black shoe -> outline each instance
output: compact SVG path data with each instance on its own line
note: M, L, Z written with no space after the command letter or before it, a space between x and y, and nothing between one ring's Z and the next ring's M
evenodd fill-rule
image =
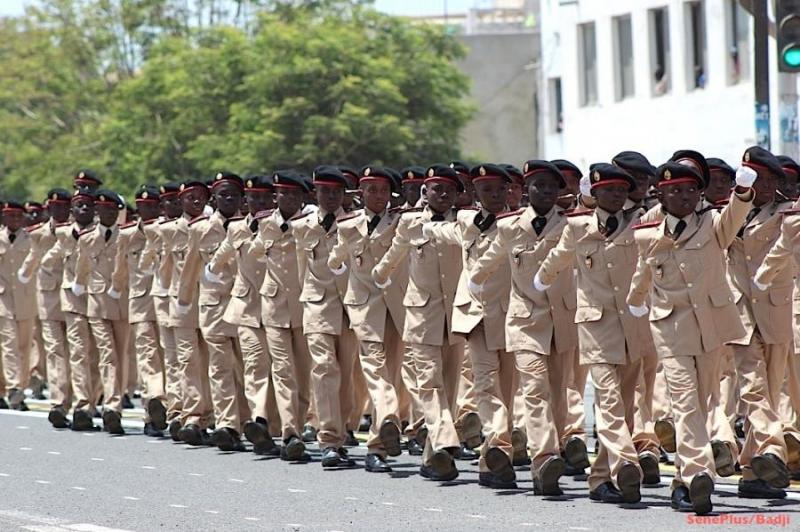
M690 484L689 491L689 496L694 512L698 515L706 515L712 512L713 506L710 497L714 489L714 485L713 481L709 475L705 473L700 473L693 478Z
M621 504L625 502L622 495L610 481L607 481L599 486L596 490L590 491L589 496L590 500L604 502L602 503Z
M640 502L641 498L640 489L641 485L641 481L639 469L632 463L628 462L621 467L617 477L617 483L624 502L629 504Z
M203 432L197 424L190 423L179 429L179 434L180 440L189 445L194 446L200 446L204 445L204 430Z
M9 409L9 406L5 398L4 397L0 397L0 410L2 410Z
M121 435L125 434L124 430L121 424L121 415L115 411L108 410L103 412L103 430L114 435Z
M538 477L534 477L534 495L557 496L563 495L563 491L559 486L559 479L564 472L566 464L564 460L559 456L550 456L542 465L539 469Z
M358 432L367 432L370 430L372 423L372 416L369 414L364 414L360 420L358 428Z
M660 453L659 462L662 463L666 464L670 464L672 463L666 451L662 448L660 448Z
M159 437L157 438L163 437L163 432L157 429L152 422L147 422L144 426L144 435L151 437Z
M167 427L167 414L166 409L162 402L156 398L148 400L147 409L150 421L155 429L161 431L165 430Z
M800 461L800 441L792 434L784 434L784 439L787 449L787 463L794 463Z
M577 437L571 437L565 445L564 453L567 464L583 472L584 469L590 466L587 453L588 453L586 445L584 441Z
M121 403L123 409L131 409L135 408L131 400L129 395L127 393L123 395Z
M468 447L462 442L459 449L455 452L455 459L459 460L470 461L476 460L480 457L479 453Z
M284 444L281 450L280 458L285 461L297 462L304 461L308 461L307 457L309 456L306 452L305 444L303 443L301 439L296 436L291 436Z
M497 480L501 482L515 482L516 476L512 464L507 455L503 450L497 447L493 447L488 450L485 460L486 465Z
M393 471L389 466L386 461L382 456L375 454L370 453L366 455L365 462L365 469L367 472L380 473L385 473Z
M522 429L518 428L513 428L511 434L511 440L513 452L514 455L520 455L524 453L527 454L527 435Z
M317 429L310 424L306 424L303 429L301 437L302 441L306 443L316 442L317 438Z
M341 459L340 467L354 467L356 464L355 460L349 457L349 454L346 448L340 447L337 451Z
M744 425L745 421L744 416L737 416L734 423L734 427L735 435L740 439L745 439Z
M447 450L441 449L434 452L431 457L429 466L424 466L434 475L430 476L422 475L433 480L444 481L451 481L458 477L458 472L452 454Z
M474 449L482 444L482 423L478 414L474 412L468 412L463 418L461 424L461 437L466 447L470 449Z
M94 425L93 419L90 413L85 410L75 410L73 414L72 427L72 431L94 431L99 430Z
M652 453L648 452L643 452L639 457L639 464L642 470L642 484L646 486L656 486L660 484L660 474L658 458Z
M671 508L680 512L691 512L695 510L689 497L689 489L682 485L672 491L670 504Z
M673 423L668 420L662 419L655 422L654 430L663 448L668 452L675 453L676 449L675 428Z
M29 411L29 407L27 405L24 400L20 400L19 402L11 405L11 409L17 411Z
M241 442L241 438L238 432L228 427L224 427L215 430L211 435L211 442L223 452L242 452L246 451L246 446Z
M379 437L386 452L389 456L397 456L401 454L400 433L398 426L393 420L385 420L381 425L379 432Z
M67 412L61 407L55 407L50 410L48 416L48 420L54 428L63 429L70 428L71 425L67 417Z
M515 480L509 481L505 481L497 478L497 476L490 472L479 472L479 485L482 486L494 489L509 490L514 489L518 489L518 486Z
M790 483L788 469L781 459L771 453L767 453L762 455L757 455L753 457L750 464L753 472L758 478L763 480L772 487L780 489L788 487Z
M421 448L424 449L428 438L429 432L427 426L421 426L417 431L414 438Z
M729 447L725 442L718 440L712 440L711 443L715 464L715 469L717 474L722 477L727 477L732 476L735 472L733 457Z
M322 453L321 459L321 463L323 468L334 468L342 466L342 457L339 453L338 449L331 447L327 447Z
M275 456L280 456L280 450L275 444L269 432L267 424L259 421L249 421L245 423L243 430L246 439L253 444L253 452L258 455Z
M179 433L182 427L180 421L177 419L173 419L168 426L168 431L171 438L174 442L180 442L182 441L180 437Z
M408 454L414 456L422 456L424 448L419 444L415 438L410 438L407 443Z
M759 479L753 480L749 480L740 479L738 485L738 495L740 498L757 499L783 499L787 496L786 492L782 489L773 488L763 480Z
M565 468L563 476L567 476L576 477L585 476L585 469L576 468L568 463L565 463Z
M344 447L358 447L360 443L358 439L355 436L353 430L348 430L346 433L347 435L344 442Z

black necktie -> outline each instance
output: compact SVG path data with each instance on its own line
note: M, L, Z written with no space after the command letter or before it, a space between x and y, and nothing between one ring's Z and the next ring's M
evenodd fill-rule
M325 229L326 233L329 232L335 220L335 215L332 213L327 213L319 223Z
M73 228L72 231L72 235L75 240L78 240L80 235L79 231L75 228Z
M17 235L14 233L9 233L9 239L12 244L13 244L15 240Z
M755 207L750 210L746 218L745 222L738 232L737 235L738 238L742 238L744 234L745 229L749 224L761 211L761 207Z
M112 234L112 230L107 228L104 235L105 241L107 241L111 238Z
M280 225L280 229L282 232L286 232L287 231L289 227L287 223L285 222L284 222Z
M606 221L604 226L602 232L605 237L609 237L611 235L617 230L619 223L618 219L614 216L610 216Z
M478 213L474 221L474 223L479 229L482 233L489 229L495 221L496 217L495 215L491 213L487 216L483 218L483 213Z
M547 223L547 218L543 216L536 216L532 221L532 226L537 235L541 235L541 234Z
M370 236L380 222L381 221L381 217L379 215L375 215L368 223L368 233Z
M431 221L434 222L438 222L445 221L445 216L442 214L435 214L431 217Z
M258 230L258 219L254 219L250 222L249 227L250 231L255 234Z
M679 220L677 224L676 224L671 236L673 240L677 240L685 229L687 225L687 223L683 220Z

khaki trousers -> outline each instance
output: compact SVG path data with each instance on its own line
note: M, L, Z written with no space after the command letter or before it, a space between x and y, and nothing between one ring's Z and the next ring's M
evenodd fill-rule
M798 412L800 412L800 355L794 352L793 346L790 346L790 352L787 357L787 368L786 377L783 384L780 398L779 413L783 426L784 435L791 435L800 442L800 421L798 418ZM792 464L791 470L797 470L800 466L800 456L794 455L787 455L787 462Z
M282 438L286 441L293 436L300 437L303 425L306 419L309 403L307 394L304 401L300 394L303 387L303 381L307 385L309 381L309 368L304 366L305 361L310 359L306 340L300 328L282 328L267 326L265 330L272 362L272 375L276 401L282 428Z
M511 421L510 412L512 407L516 383L515 378L514 356L504 350L489 350L486 343L483 322L470 333L468 338L469 350L472 365L479 415L484 424L485 440L481 448L479 467L481 472L490 471L485 463L485 457L489 449L496 447L504 451L511 461L513 457L513 450L511 440Z
M312 360L311 383L317 409L318 425L317 439L321 449L343 447L346 436L346 422L353 408L353 396L349 380L352 372L357 342L353 331L344 327L341 335L335 335L310 332L307 336L308 349Z
M641 358L642 364L641 377L636 390L636 405L634 413L634 427L632 436L635 448L639 454L649 452L658 457L660 453L660 442L654 430L654 421L652 411L655 377L658 364L658 356L654 349L646 351Z
M34 319L22 320L16 320L0 316L0 347L2 351L4 376L6 383L6 392L13 407L24 401L24 389L27 384L30 372L33 327Z
M669 392L667 384L666 377L664 373L663 364L659 362L656 371L654 384L653 403L652 415L654 421L663 420L672 420L671 406L669 400Z
M739 390L735 359L732 347L728 345L722 347L720 358L720 406L732 430L739 412Z
M164 376L165 378L164 387L166 399L167 415L167 419L170 421L180 418L183 406L182 384L180 370L180 365L178 359L174 328L160 323L158 325L158 336L164 359Z
M253 419L260 418L264 420L269 420L267 405L270 386L270 373L272 363L267 346L266 333L263 328L255 328L243 326L238 326L239 340L243 363L243 380L245 393Z
M765 344L760 333L757 329L753 334L749 345L733 345L742 406L745 410L745 440L738 460L742 468L742 479L752 480L756 478L750 467L751 458L756 455L771 453L786 462L787 458L786 446L783 437L783 428L778 412L780 393L785 375L788 349L788 344Z
M462 435L462 424L465 416L471 413L478 413L478 407L471 358L469 354L469 346L467 342L463 348L463 352L461 368L458 378L457 387L456 407L453 411L455 414L455 425L461 441L465 441Z
M452 384L457 382L463 357L463 344L436 346L415 343L409 345L417 378L416 386L423 409L425 426L428 430L428 436L423 453L423 465L429 465L434 452L450 448L459 448L460 440L456 430L452 414L455 401L455 388Z
M126 360L124 356L128 346L129 323L123 320L109 320L98 318L88 318L89 326L96 345L99 356L98 360L103 391L103 409L121 412L122 408L122 395L124 391L124 381Z
M132 324L133 343L137 361L138 370L143 386L142 400L145 410L144 418L145 422L151 421L147 412L147 404L150 399L157 399L166 405L164 357L160 348L156 322L149 321Z
M178 362L178 370L181 380L180 391L183 401L180 420L182 425L195 424L201 429L207 429L212 419L213 411L210 397L209 368L209 358L208 349L199 329L190 327L174 327L174 333Z
M67 346L66 325L64 321L44 320L40 321L44 351L46 355L48 388L50 395L50 403L52 407L61 407L68 411L72 402L71 376Z
M672 483L673 490L682 485L689 486L693 478L700 473L707 473L713 480L715 476L714 459L710 444L709 425L710 415L709 406L713 406L714 389L718 387L719 377L719 350L694 356L683 356L663 358L662 363L668 384L676 433L676 441L677 445L675 459L676 473Z
M46 365L46 352L44 346L44 341L42 335L41 320L38 317L34 319L32 338L32 343L29 378L35 377L44 382L46 379L47 366Z
M425 416L419 393L414 355L409 345L404 345L402 358L401 373L402 383L408 396L408 405L405 411L402 410L402 400L401 403L401 417L407 417L409 424L404 432L407 437L411 438L415 437L416 433L425 423Z
M74 410L82 410L93 411L96 400L97 388L99 384L94 379L96 373L99 381L99 372L97 368L96 351L93 346L87 318L83 315L69 312L65 312L66 332L69 354L69 361L72 389L74 397Z
M358 349L358 340L353 355L353 369L351 374L352 398L353 407L346 424L348 430L356 430L359 426L361 417L366 413L372 413L372 406L363 371L361 367L359 356L357 355Z
M369 453L385 456L386 452L379 437L379 429L383 422L390 420L399 425L399 404L395 377L401 363L400 350L401 341L399 333L388 311L385 325L384 342L359 341L359 357L368 392L373 404L372 422L367 443Z
M123 353L123 392L130 395L132 397L135 390L140 389L141 385L139 377L138 364L138 356L135 351L135 340L131 333L133 328L129 326L128 340L126 344L126 348Z
M245 421L250 420L250 411L245 394L243 361L237 338L221 335L204 334L204 339L208 347L209 359L208 372L212 404L214 412L216 429L228 428L241 433Z
M564 429L561 442L562 448L571 437L577 437L586 442L585 411L584 397L589 366L580 364L579 351L575 349L563 354L566 358L564 366L569 373L565 384L566 392L567 410Z
M591 471L588 479L590 490L595 490L602 484L608 481L616 482L617 475L624 464L628 461L638 467L638 455L631 436L634 426L635 392L641 377L641 358L637 361L621 365L596 363L588 365L595 389L595 415L599 446L599 452L591 467Z

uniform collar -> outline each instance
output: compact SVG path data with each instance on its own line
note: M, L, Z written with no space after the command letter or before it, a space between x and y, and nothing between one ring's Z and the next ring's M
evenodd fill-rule
M594 209L598 220L605 226L607 221L609 218L617 218L619 221L620 215L619 217L619 212L612 214L598 206Z
M667 213L665 219L666 227L670 234L674 234L677 224L682 220L685 222L687 226L689 225L695 215L694 213L691 213L685 217L679 218L671 214Z

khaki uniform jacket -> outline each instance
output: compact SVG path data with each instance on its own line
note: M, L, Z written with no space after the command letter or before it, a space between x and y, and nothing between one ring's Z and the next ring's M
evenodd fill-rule
M161 260L156 277L168 281L169 311L169 326L175 327L199 329L199 292L195 289L191 299L183 300L192 306L187 314L178 314L177 306L181 285L181 276L188 253L189 243L189 226L190 218L185 214L180 217L161 224L159 228L160 234L159 240L162 247L159 255ZM153 259L149 257L147 263L150 264Z
M598 214L591 211L579 211L570 216L558 244L549 253L539 270L540 281L546 285L552 285L563 270L576 266L578 271L577 282L577 305L575 321L578 325L578 332L581 363L624 364L638 360L642 354L642 348L649 340L648 324L646 318L636 318L630 314L626 300L633 274L636 269L638 255L632 228L638 221L637 217L627 218L621 217L619 227L608 239L600 232Z
M25 276L32 279L35 274L37 291L36 299L38 311L38 315L41 320L65 321L61 307L59 291L62 277L63 263L53 263L54 270L48 270L40 267L41 260L47 252L55 246L57 242L56 230L59 225L52 219L34 228L29 228L32 241L31 249L24 261L21 270ZM69 226L68 222L62 226Z
M453 304L462 267L460 246L439 242L423 234L422 225L429 222L435 213L428 207L401 214L392 244L375 269L375 280L383 284L399 266L408 264L409 280L403 301L406 313L402 338L404 342L438 346L463 343L463 338L452 332ZM446 216L446 221L455 221L456 211L451 210Z
M633 278L628 297L628 304L639 307L650 300L649 322L659 357L695 356L718 349L723 344L741 336L744 332L733 297L725 277L725 249L730 246L744 221L751 203L734 196L732 202L720 212L714 210L692 215L685 229L676 240L666 235L666 221L644 224L634 232L639 252L637 270Z
M161 325L171 326L169 292L169 288L171 284L171 276L173 267L171 254L165 254L165 240L172 241L176 224L171 220L160 218L158 222L144 227L146 243L139 262L140 269L153 272L153 280L151 290L155 309L156 321Z
M392 284L384 289L377 288L372 276L372 271L390 248L400 216L396 210L387 210L382 213L380 221L372 233L368 235L368 223L373 214L364 209L339 220L337 224L337 241L329 256L328 265L332 270L337 270L348 263L348 284L343 300L353 329L360 341L383 342L387 309L398 331L404 331L405 310L402 304L405 284L408 278L408 269L406 264L398 268L391 277Z
M537 235L531 223L537 215L531 206L524 210L499 220L497 235L489 248L473 266L470 273L472 282L479 285L486 283L502 264L511 264L511 289L506 322L506 344L509 351L527 350L544 355L550 355L553 339L557 353L567 353L577 347L577 329L574 323L576 302L573 268L567 268L560 272L550 288L544 292L540 292L533 287L532 280L550 250L558 244L568 219L554 207L546 216L547 222L541 235Z
M511 283L510 267L507 262L499 265L495 274L484 283L482 292L477 295L471 293L468 288L468 282L470 271L489 248L497 234L497 223L493 223L483 234L474 222L479 212L474 209L463 209L457 212L457 220L453 222L435 223L429 225L432 237L441 243L455 245L461 248L463 270L460 276L454 302L452 325L452 332L468 336L479 324L483 323L487 348L491 350L502 350L506 349L505 334L505 321L508 308ZM489 212L482 212L486 217Z
M204 335L235 337L239 336L236 327L224 321L223 317L230 299L236 275L236 265L233 261L225 265L220 273L221 283L207 281L204 271L205 266L210 263L214 255L227 238L227 230L229 221L217 211L207 217L201 216L188 223L189 238L184 265L181 271L178 286L178 301L188 303L197 299L199 306L199 325Z
M745 331L745 335L730 342L739 345L748 345L757 327L765 343L770 344L791 343L793 339L791 310L793 287L793 268L782 269L771 281L771 285L766 292L759 292L753 285L752 281L757 269L781 235L781 226L784 216L781 211L788 209L791 204L787 202L773 203L761 207L760 213L748 223L741 238L737 237L729 248L727 256L727 274Z
M140 262L147 243L145 232L145 227L157 225L157 220L152 220L145 222L135 222L120 227L112 279L112 285L116 291L123 293L127 288L128 294L128 319L129 323L151 322L156 320L155 308L151 292L153 285L154 274L152 270L145 270L140 267Z
M327 233L321 223L326 213L320 210L290 221L295 239L300 271L301 287L300 301L303 307L303 329L305 334L313 333L341 335L343 328L350 328L342 301L347 289L347 275L335 276L328 266L328 258L337 241L338 228L335 221ZM346 215L341 208L335 214L337 218Z
M39 267L54 277L59 270L63 273L60 278L60 296L61 310L86 316L88 296L84 293L80 297L72 293L71 288L75 279L75 270L77 262L77 247L83 231L77 223L71 223L56 228L57 243L44 256Z
M32 281L24 284L19 281L17 273L31 250L32 239L29 233L23 229L19 230L11 243L11 236L7 228L3 227L0 231L0 316L10 319L19 320L33 319L37 316L36 299L36 285Z
M114 271L119 233L119 226L109 228L111 232L109 239L105 238L106 228L98 223L95 227L84 232L78 242L75 275L75 283L84 286L88 295L87 316L91 318L97 318L118 321L128 318L127 308L128 304L126 294L122 293L120 299L115 299L108 295L107 291L112 287L112 278Z

